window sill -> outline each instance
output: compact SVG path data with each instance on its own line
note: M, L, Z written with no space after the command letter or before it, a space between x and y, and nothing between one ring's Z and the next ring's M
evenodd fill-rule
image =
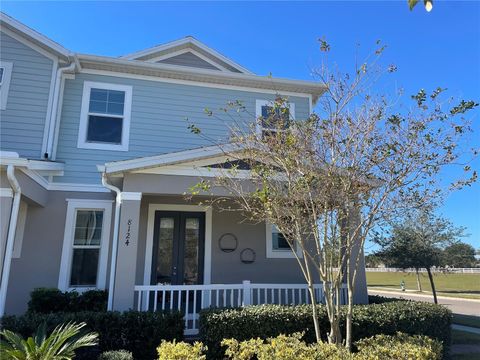
M128 144L112 144L102 143L78 142L77 144L77 148L86 149L102 150L115 151L128 151Z

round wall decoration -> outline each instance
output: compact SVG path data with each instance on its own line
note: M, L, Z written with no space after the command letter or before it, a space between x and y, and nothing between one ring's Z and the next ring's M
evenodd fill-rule
M238 245L238 240L236 236L234 234L230 233L224 233L219 239L219 248L224 252L232 252L236 250Z
M256 254L254 250L250 248L246 248L242 250L240 254L240 259L242 262L243 263L247 264L252 263L254 262L256 258Z

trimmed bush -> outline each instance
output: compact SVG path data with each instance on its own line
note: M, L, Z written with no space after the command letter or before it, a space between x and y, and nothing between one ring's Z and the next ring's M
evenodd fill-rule
M98 358L98 360L134 360L132 353L125 350L118 350L114 351L108 351L101 354Z
M380 304L392 302L405 301L409 301L411 300L392 298L390 298L378 295L368 295L369 304Z
M94 311L106 311L108 294L106 290L90 290L80 294L76 291L66 292L62 292L58 289L54 288L36 288L31 293L27 311L31 313L44 313L67 312Z
M196 342L192 344L182 342L172 342L162 341L161 345L157 348L158 356L158 360L204 360L207 358L204 354L206 349L201 342Z
M216 358L222 358L224 349L220 346L223 338L231 338L242 341L257 337L263 339L277 336L281 334L289 334L305 331L304 340L308 343L316 342L313 323L311 316L311 307L307 305L293 306L263 305L234 309L213 309L202 311L200 315L200 338L208 348L209 357ZM398 331L412 335L425 335L438 340L447 348L450 344L451 334L451 311L441 306L432 304L409 301L397 301L380 304L362 305L354 305L353 322L353 339L354 341L380 334L395 335ZM318 310L321 332L325 340L329 328L329 324L325 306L319 305ZM342 332L344 332L344 320L342 320Z
M414 335L413 337L403 333L398 333L394 336L388 335L377 335L373 337L361 340L355 343L359 353L355 354L355 359L362 360L401 360L406 359L429 360L438 360L442 359L442 344L437 340L433 340L426 336Z
M261 360L268 360L272 359L285 360L354 360L354 355L347 352L345 348L338 347L324 342L320 343L306 344L302 339L303 333L295 333L289 336L283 335L273 338L269 338L265 341L259 338L239 342L234 339L226 339L222 341L222 345L227 347L225 354L228 359L237 360L248 360L252 359Z
M226 347L225 353L226 359L237 360L367 360L440 360L442 356L442 345L437 341L424 336L415 335L411 336L401 333L392 336L388 335L378 335L371 338L361 340L356 343L359 352L349 354L345 348L323 342L308 344L302 340L303 333L295 333L289 336L281 335L265 340L258 338L251 339L240 342L234 339L224 339L221 344ZM158 350L159 360L205 360L205 348L202 343L197 342L193 345L183 342L179 343L163 341Z
M93 349L82 357L90 359L96 358L100 352L123 349L132 352L135 359L146 359L150 360L156 357L156 348L162 340L183 339L184 324L181 313L141 312L129 311L124 313L114 312L93 312L59 313L42 314L36 313L28 313L22 316L7 316L2 319L2 326L6 329L16 332L26 337L31 335L39 325L45 322L49 332L58 324L69 322L85 322L87 331L96 331L99 335L99 345L97 349Z

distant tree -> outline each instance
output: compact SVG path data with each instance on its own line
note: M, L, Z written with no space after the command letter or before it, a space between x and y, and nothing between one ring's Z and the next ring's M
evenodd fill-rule
M442 266L447 266L445 265L461 268L465 268L474 267L476 263L475 252L474 247L468 244L462 242L458 242L448 246L444 250L442 256Z
M374 254L369 254L365 256L365 265L370 268L377 267L383 264L383 261L378 255Z
M382 237L377 237L375 241L379 244L383 249L377 254L386 261L388 265L401 268L415 268L417 271L417 280L419 283L418 270L424 267L427 271L435 303L438 303L434 281L432 273L432 267L441 265L443 249L457 241L459 237L463 236L464 229L454 227L451 222L443 218L435 216L432 211L422 210L409 215L403 222L393 225L390 236Z
M433 0L424 0L424 5L427 12L429 12L432 10L433 6ZM417 4L420 1L418 0L407 0L410 10L414 10L413 9Z

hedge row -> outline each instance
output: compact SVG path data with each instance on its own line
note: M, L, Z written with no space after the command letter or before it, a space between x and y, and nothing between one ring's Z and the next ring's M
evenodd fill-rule
M214 309L202 311L200 315L200 337L204 344L208 346L209 358L222 358L224 351L220 344L223 339L231 338L242 341L258 337L264 339L282 334L291 334L297 332L305 332L304 340L309 343L315 342L315 337L310 305L291 306L269 305L263 305L234 309ZM444 307L432 304L407 301L398 301L379 304L361 305L355 305L353 313L353 340L356 341L379 334L393 335L400 332L412 335L425 335L431 338L439 340L447 349L451 339L451 312ZM329 324L325 306L319 304L318 309L320 328L325 341L329 328ZM345 307L342 314L342 332L344 329Z
M93 312L59 313L42 314L38 313L28 313L22 316L5 316L1 321L2 327L20 334L25 337L31 336L42 322L46 324L48 332L52 331L57 325L71 321L77 322L83 322L87 324L86 331L93 331L99 333L99 345L95 348L86 349L78 353L77 359L95 359L100 352L122 349L132 352L135 359L140 359L150 360L156 357L156 347L164 340L179 340L183 339L184 324L181 313L143 312L129 311L124 313L116 312Z
M90 290L79 294L78 292L74 291L63 292L56 288L35 288L30 295L30 300L28 303L28 312L43 313L68 312L93 311L106 311L108 294L106 290Z

